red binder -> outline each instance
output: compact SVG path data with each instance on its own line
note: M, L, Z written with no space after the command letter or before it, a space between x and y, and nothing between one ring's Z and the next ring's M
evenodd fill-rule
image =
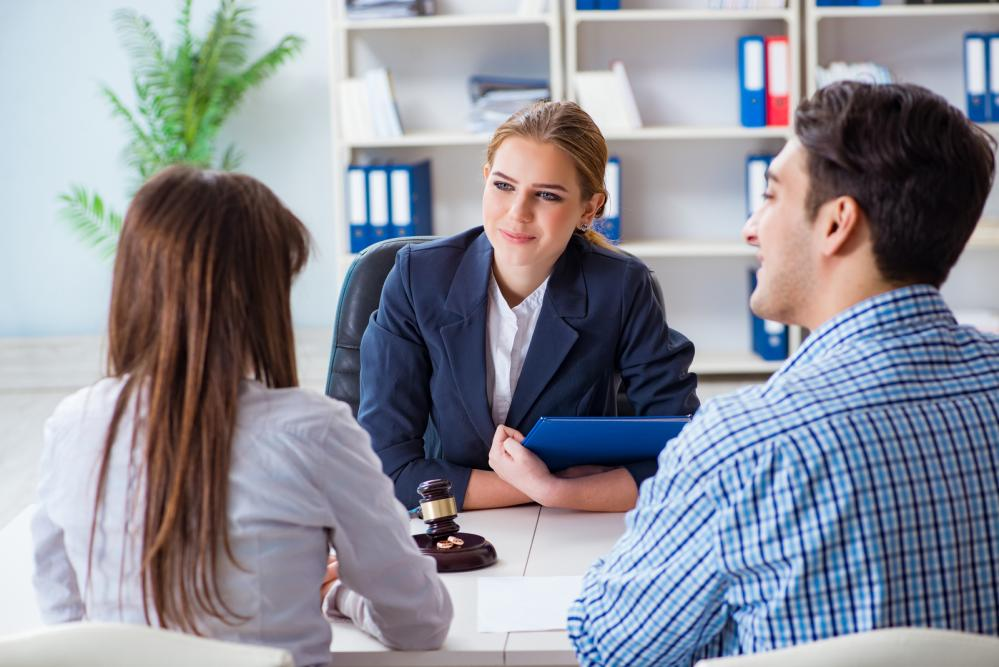
M766 62L766 87L767 91L766 100L766 125L771 126L787 126L789 122L790 55L788 36L766 36L765 40Z

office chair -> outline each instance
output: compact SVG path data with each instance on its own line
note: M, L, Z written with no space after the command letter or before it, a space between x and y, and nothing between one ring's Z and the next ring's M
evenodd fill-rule
M356 417L359 405L360 342L371 315L378 307L383 284L394 263L396 254L405 245L422 243L438 238L429 236L388 239L369 246L357 256L348 270L341 289L334 327L331 354L325 394L347 403ZM624 416L635 415L622 386L618 393L618 414ZM659 304L663 304L662 290L654 273L650 270L654 294ZM428 440L433 442L435 434L428 430Z
M842 636L757 654L698 661L695 667L797 667L803 665L810 667L938 667L942 665L949 667L994 667L999 664L999 638L988 636L931 628L889 628Z
M84 622L55 625L22 634L0 638L0 665L16 665L20 667L132 667L139 664L145 667L174 667L181 665L188 667L293 667L292 655L286 650L262 646L232 643L134 624Z

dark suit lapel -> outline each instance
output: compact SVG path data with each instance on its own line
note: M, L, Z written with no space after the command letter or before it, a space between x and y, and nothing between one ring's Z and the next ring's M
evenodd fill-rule
M557 372L578 339L578 332L565 320L585 317L587 312L586 285L582 271L583 255L587 250L574 236L566 250L556 264L551 275L539 317L511 403L506 422L510 426L526 432L533 424L521 424Z
M440 333L448 357L451 373L463 406L469 419L484 442L490 443L495 430L486 394L485 346L488 284L492 259L492 247L483 233L468 248L456 272L444 307L462 318L441 328Z

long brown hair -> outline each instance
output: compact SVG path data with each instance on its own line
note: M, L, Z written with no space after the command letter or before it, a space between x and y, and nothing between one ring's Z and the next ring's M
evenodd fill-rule
M487 148L486 164L491 166L497 150L506 139L515 136L543 144L552 144L564 151L573 161L584 201L599 193L604 195L604 204L598 208L595 217L600 218L603 214L608 195L604 182L604 178L608 155L607 144L599 128L588 114L577 103L564 101L551 101L532 104L514 113L496 129ZM603 235L591 227L575 231L593 244L613 250L618 250Z
M115 261L109 324L108 374L125 379L114 409L101 458L90 538L89 574L94 540L112 450L121 418L128 408L135 413L130 459L140 462L144 481L141 569L143 608L148 624L152 605L160 626L200 633L196 619L205 614L230 623L245 618L234 612L221 597L218 576L223 554L236 566L227 531L228 479L240 381L250 375L270 387L297 386L289 296L292 279L308 258L310 238L304 226L265 185L248 176L172 166L155 176L137 192L126 215Z

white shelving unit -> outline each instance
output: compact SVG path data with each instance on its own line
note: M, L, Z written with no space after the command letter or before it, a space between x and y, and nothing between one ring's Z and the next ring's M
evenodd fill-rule
M605 132L612 153L622 160L622 248L642 258L655 270L664 291L668 321L696 343L695 371L707 375L769 374L781 364L762 360L752 354L748 305L748 273L755 264L755 249L743 243L740 233L745 221L745 161L747 154L776 153L792 133L789 127L746 128L740 125L737 38L746 34L788 35L792 70L790 107L797 105L800 89L800 11L796 0L783 9L706 9L704 0L623 0L620 11L577 11L573 0L565 3L566 86L568 98L574 99L576 71L607 69L613 59L624 62L643 121L642 129ZM801 331L792 327L791 350L800 343Z
M554 98L564 96L560 4L552 0L547 11L536 15L519 15L518 0L437 0L437 15L398 19L348 20L344 0L328 0L332 27L331 54L331 108L334 116L333 149L334 228L337 232L339 276L343 276L353 257L349 252L345 189L345 169L354 162L389 160L407 162L430 158L432 172L434 232L441 235L453 234L481 223L481 169L489 134L467 132L468 97L466 80L474 74L506 75L548 79ZM395 138L343 139L338 117L338 82L376 67L388 67L405 135Z
M889 0L879 7L816 7L813 0L807 0L805 7L805 85L809 95L816 89L815 73L818 66L827 66L833 61L878 63L892 71L896 81L919 84L936 92L958 108L966 109L963 73L963 35L967 32L999 32L999 3L907 5L897 0ZM960 260L952 271L941 292L954 310L999 310L999 212L999 189L993 188L983 218ZM994 135L999 135L999 123L987 123L982 126Z

